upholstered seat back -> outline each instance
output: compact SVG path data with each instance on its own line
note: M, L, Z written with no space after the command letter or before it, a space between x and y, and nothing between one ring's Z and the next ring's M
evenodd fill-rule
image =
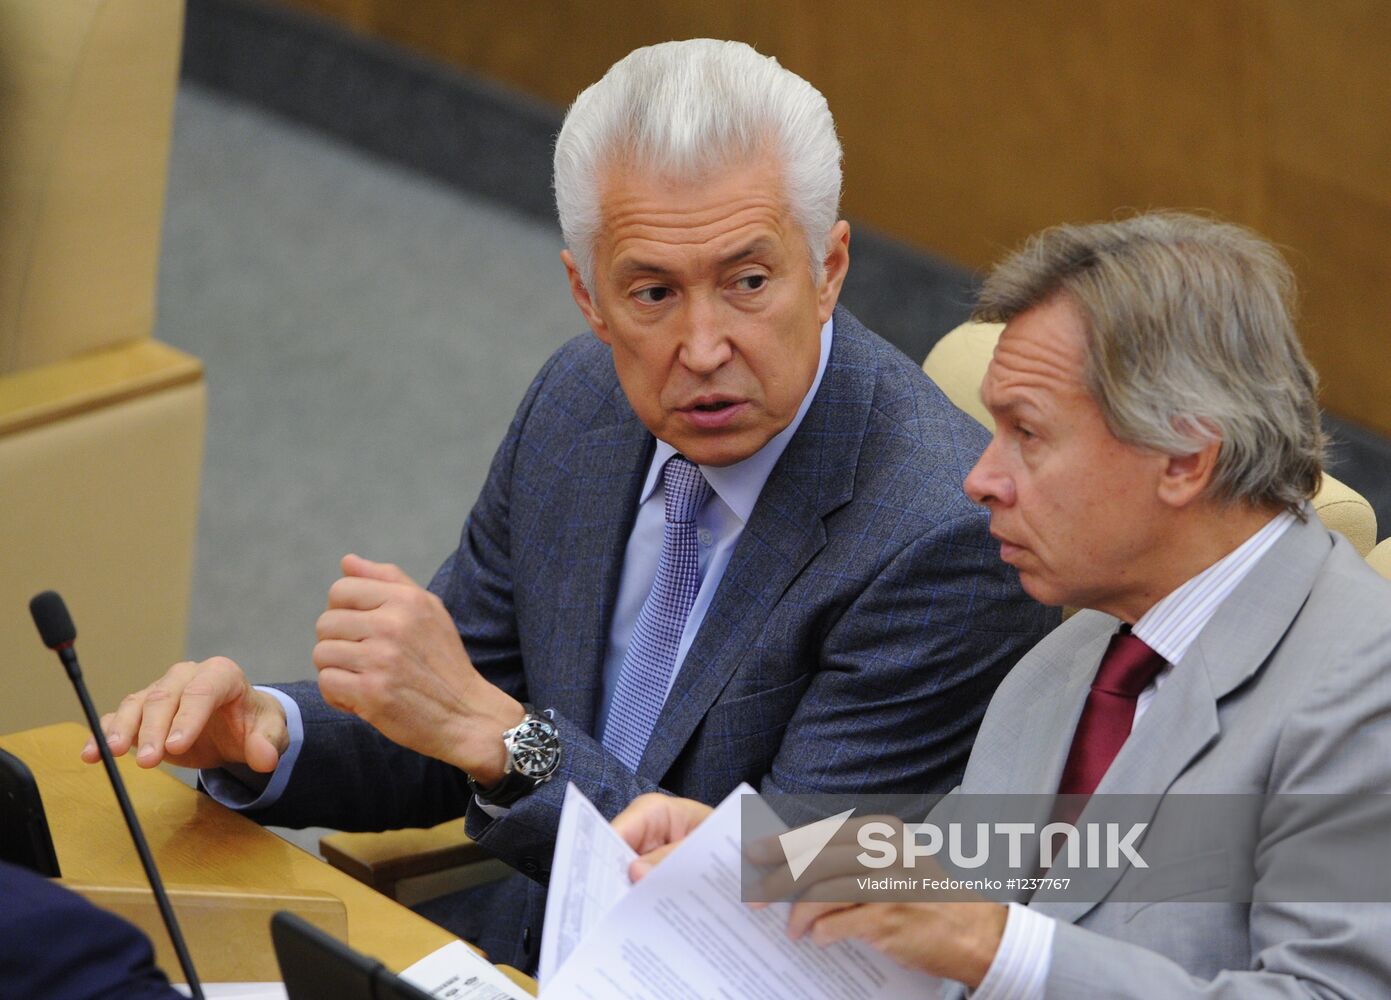
M0 374L19 371L150 334L154 309L155 278L184 6L176 0L0 0L0 220Z
M62 590L77 620L88 684L103 712L184 656L207 392L198 360L152 339L163 202L182 34L183 0L0 0L0 400L0 635L5 637L6 695L0 699L0 733L82 716L68 682L28 622L27 600L40 589Z

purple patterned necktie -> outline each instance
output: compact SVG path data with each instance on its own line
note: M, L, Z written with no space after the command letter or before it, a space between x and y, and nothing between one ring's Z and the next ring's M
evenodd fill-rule
M712 491L698 467L679 454L671 457L663 467L662 478L665 497L663 542L653 587L640 610L622 665L601 742L635 773L667 694L680 640L700 585L699 558L695 517Z

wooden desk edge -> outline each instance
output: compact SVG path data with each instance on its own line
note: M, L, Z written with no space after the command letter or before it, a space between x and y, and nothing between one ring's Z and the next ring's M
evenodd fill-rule
M271 838L277 849L293 851L318 864L313 870L317 879L333 887L291 886L295 893L322 893L340 901L348 914L349 945L380 960L398 972L456 939L454 935L329 865L321 859L207 799L207 804L248 825L247 836ZM71 721L0 735L0 745L22 759L34 773L51 819L55 812L52 789L44 790L45 778L56 779L51 760L65 761L70 754L72 766L63 768L70 774L77 774L90 765L81 764L77 754L88 733L85 727ZM385 918L388 910L398 911L392 915L419 924L419 936L412 934L410 940L419 940L419 947L388 949L388 955L379 954L369 941L362 941L363 923L370 925ZM173 794L201 795L164 770L133 770L129 763L120 768L127 782L166 781L179 790ZM496 966L513 982L534 995L538 989L533 979L508 966ZM130 862L136 873L130 881L139 885L138 865L132 848ZM232 883L217 883L231 892L250 888ZM101 807L116 812L114 799ZM357 940L352 940L354 924L358 924ZM55 829L55 844L61 837Z

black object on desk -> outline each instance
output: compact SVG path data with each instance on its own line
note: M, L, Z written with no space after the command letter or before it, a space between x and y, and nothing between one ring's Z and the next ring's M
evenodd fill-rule
M60 877L61 873L38 787L32 773L22 760L0 748L0 859L29 869L41 875L52 878Z
M382 963L355 951L306 921L286 911L279 911L271 918L271 936L289 1000L431 1000L430 994L391 973Z

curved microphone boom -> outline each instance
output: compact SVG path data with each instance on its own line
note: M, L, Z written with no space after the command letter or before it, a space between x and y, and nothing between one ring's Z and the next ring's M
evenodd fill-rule
M205 999L172 907L118 770L100 726L100 722L82 677L74 647L76 630L64 601L58 593L50 590L36 595L30 602L30 612L44 644L58 654L75 688L117 799L189 987L194 1000Z

